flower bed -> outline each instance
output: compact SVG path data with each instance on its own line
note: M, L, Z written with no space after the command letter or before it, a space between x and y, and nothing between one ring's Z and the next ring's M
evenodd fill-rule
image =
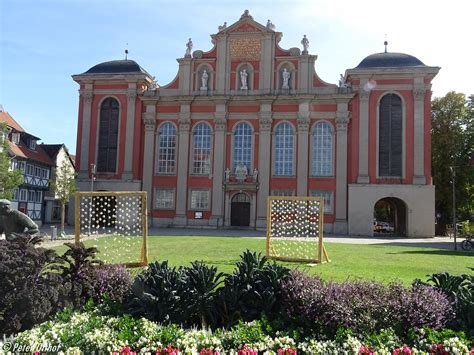
M405 344L389 330L380 332L377 340L374 336L364 339L353 335L349 332L340 331L334 339L326 340L312 338L296 339L288 334L277 332L271 335L267 323L260 321L241 323L227 330L221 329L215 331L198 329L184 329L176 325L163 326L143 318L137 319L125 315L116 317L103 315L96 309L84 312L62 312L54 320L46 322L16 336L13 343L18 347L39 344L47 344L67 354L75 354L97 352L120 354L146 353L153 354L236 354L240 355L263 354L326 354L330 353L363 354L469 354L467 342L463 334L447 333L448 338L442 339L442 343L434 344L429 341L434 336L422 330L416 331L412 344Z

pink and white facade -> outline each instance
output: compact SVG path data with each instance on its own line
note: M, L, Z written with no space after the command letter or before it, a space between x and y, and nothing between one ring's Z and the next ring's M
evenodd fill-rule
M347 70L339 85L324 82L315 72L317 55L308 54L308 47L284 49L278 46L282 34L271 25L260 25L246 11L237 22L211 36L214 47L206 52L189 47L184 57L178 59L179 70L175 79L167 85L155 85L152 76L131 59L101 63L72 78L80 85L79 116L76 164L79 190L90 191L91 163L97 166L95 190L146 190L150 197L149 212L153 226L243 226L266 228L267 196L274 195L322 196L326 199L325 230L333 233L372 235L374 205L381 199L394 207L397 233L409 236L434 235L434 187L431 182L430 117L431 81L440 69L425 65L415 57L399 53L380 53L368 56L356 68Z

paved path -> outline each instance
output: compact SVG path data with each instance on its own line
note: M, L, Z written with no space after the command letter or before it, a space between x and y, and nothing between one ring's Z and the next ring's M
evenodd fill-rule
M365 244L381 244L403 246L425 247L445 249L454 249L454 241L448 237L418 238L402 238L394 236L384 235L378 235L373 237L361 236L348 236L342 235L326 234L324 238L327 243ZM149 228L149 236L215 236L240 237L265 238L265 232L246 229L221 229L189 228ZM51 245L61 244L63 240L50 241L51 229L49 225L45 225L41 229L45 237L46 244ZM74 238L74 229L68 226L65 231L69 240L64 241L72 241ZM458 238L458 243L462 240Z

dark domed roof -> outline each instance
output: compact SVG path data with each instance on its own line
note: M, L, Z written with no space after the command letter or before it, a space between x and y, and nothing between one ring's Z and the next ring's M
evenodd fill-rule
M88 70L85 74L124 74L122 73L131 74L149 74L133 60L115 60L101 63L94 66Z
M398 53L384 52L370 55L363 59L360 63L356 68L358 69L373 68L390 68L425 66L420 60L413 56L402 53Z

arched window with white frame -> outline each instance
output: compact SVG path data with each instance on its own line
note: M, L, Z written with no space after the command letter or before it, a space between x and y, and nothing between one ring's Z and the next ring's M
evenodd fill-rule
M294 130L292 126L287 122L283 122L276 127L275 134L275 155L274 176L292 176L294 173Z
M312 176L333 176L333 130L331 126L328 122L319 122L314 126L312 134Z
M234 130L233 136L234 140L233 145L233 169L242 161L250 172L251 171L252 157L252 144L253 134L251 126L247 122L242 122L237 124Z
M176 128L171 122L166 122L160 126L158 133L158 137L157 145L158 149L157 156L157 166L156 170L158 174L172 174L176 173Z
M194 127L193 134L193 159L192 174L209 174L211 170L211 146L212 134L211 129L209 125L205 123L199 123Z

